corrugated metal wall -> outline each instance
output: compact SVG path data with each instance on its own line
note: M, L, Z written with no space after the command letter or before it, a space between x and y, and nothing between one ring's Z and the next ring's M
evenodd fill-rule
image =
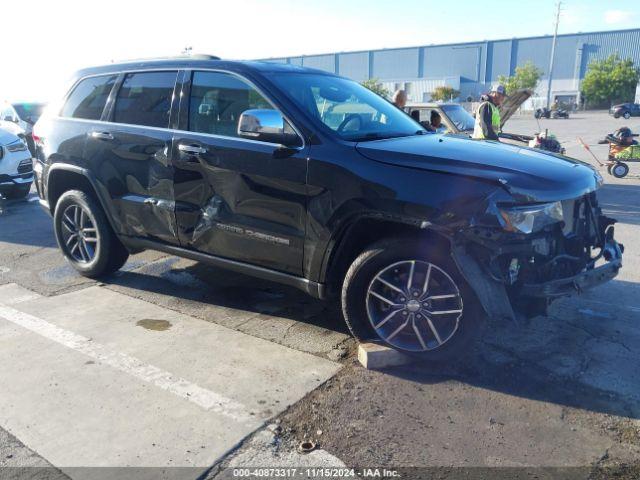
M368 78L377 78L388 85L398 83L415 82L415 92L441 84L459 83L462 97L478 95L496 81L499 75L512 75L516 67L530 61L544 72L543 79L547 79L552 36L513 39L455 44L328 54L297 57L269 59L269 61L289 63L320 69L362 81ZM562 35L558 36L553 76L552 91L578 91L580 79L584 77L589 61L600 59L617 52L624 58L631 58L640 66L640 28L638 29ZM546 83L542 80L538 91L546 89Z

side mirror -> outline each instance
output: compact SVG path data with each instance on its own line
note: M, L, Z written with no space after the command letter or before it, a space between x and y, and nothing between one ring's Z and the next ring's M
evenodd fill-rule
M245 138L288 146L300 146L300 140L298 136L289 125L281 114L277 110L269 109L251 109L243 112L240 117L237 132L240 137Z

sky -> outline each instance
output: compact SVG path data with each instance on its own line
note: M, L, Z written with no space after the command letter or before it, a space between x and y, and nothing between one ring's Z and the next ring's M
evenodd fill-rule
M111 0L107 2L92 0L30 0L30 2L6 1L2 8L2 46L0 50L0 100L44 101L60 96L73 71L84 67L128 59L180 54L187 46L197 53L210 53L224 58L251 59L333 52L484 40L552 34L556 0L483 1L471 0L332 0L316 1L294 0L178 0ZM567 33L640 27L640 0L564 0L559 33Z

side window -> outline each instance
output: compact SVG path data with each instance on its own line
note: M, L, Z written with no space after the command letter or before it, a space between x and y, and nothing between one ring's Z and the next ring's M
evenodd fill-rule
M0 120L6 121L4 120L12 121L13 115L11 109L8 107L4 107L0 113Z
M237 129L240 116L246 109L273 109L270 103L258 92L252 87L243 81L232 75L218 72L193 72L189 111L189 130L195 132L237 137Z
M101 116L112 88L117 78L116 74L86 78L78 83L69 96L59 116L84 119L99 120Z
M169 72L151 72L127 74L116 98L113 122L164 128L168 127L173 92L177 76L176 70Z

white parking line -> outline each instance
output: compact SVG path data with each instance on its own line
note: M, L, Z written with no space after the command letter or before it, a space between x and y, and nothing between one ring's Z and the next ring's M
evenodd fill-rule
M90 357L139 379L170 392L195 404L206 410L215 412L242 423L255 424L256 419L248 414L249 409L240 403L213 392L152 365L147 364L136 358L110 349L85 337L59 327L35 316L17 310L0 302L0 317L51 340Z

